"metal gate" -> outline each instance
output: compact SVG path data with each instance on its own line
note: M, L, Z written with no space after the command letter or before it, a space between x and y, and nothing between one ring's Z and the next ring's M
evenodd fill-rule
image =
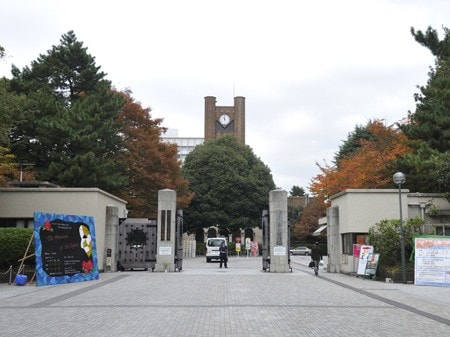
M175 233L175 255L174 260L175 266L175 270L181 271L182 269L183 255L183 245L182 241L183 229L183 213L181 209L177 210L176 226Z
M152 220L144 218L128 218L119 223L118 240L118 269L120 270L131 269L129 270L137 269L154 270L156 262L157 236L157 220Z
M262 210L261 224L263 236L262 241L263 239L262 246L262 262L263 270L266 271L270 270L270 241L269 220L269 214L268 210Z
M157 239L157 219L135 218L127 218L119 223L118 238L118 270L149 269L154 270L156 265ZM183 253L182 235L183 233L183 214L182 210L177 210L176 226L175 233L175 244L174 265L176 270L182 271Z

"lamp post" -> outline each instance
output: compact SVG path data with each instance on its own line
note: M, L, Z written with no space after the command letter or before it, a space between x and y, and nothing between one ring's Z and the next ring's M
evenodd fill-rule
M393 175L393 180L395 184L398 184L399 204L400 216L401 244L401 260L402 276L402 280L405 285L406 283L406 277L405 256L405 244L404 229L402 215L402 211L401 190L401 186L406 180L405 176L402 172L398 172Z

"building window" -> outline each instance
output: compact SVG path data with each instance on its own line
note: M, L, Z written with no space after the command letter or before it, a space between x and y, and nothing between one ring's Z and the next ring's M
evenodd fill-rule
M344 233L346 234L342 234L342 253L345 254L349 255L353 255L353 245L356 244L366 244L367 242L368 237L367 233Z
M450 236L450 225L445 225L441 226L436 226L435 231L436 231L436 235L449 236Z
M8 227L27 228L33 228L34 226L34 219L13 218L0 218L0 227Z

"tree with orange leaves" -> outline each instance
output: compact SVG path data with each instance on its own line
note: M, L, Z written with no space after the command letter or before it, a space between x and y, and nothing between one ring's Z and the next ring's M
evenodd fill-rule
M388 126L384 125L383 121L377 120L370 121L366 127L368 132L373 136L368 139L360 139L358 148L347 156L339 160L335 165L331 166L327 164L323 166L316 164L322 172L312 179L309 189L321 199L325 200L332 195L350 188L382 188L392 186L392 177L396 160L412 150L406 144L406 136L398 130Z
M328 204L321 199L317 198L311 198L311 202L304 208L300 221L294 225L293 232L295 237L297 241L315 241L318 239L324 239L324 232L322 232L320 237L313 237L312 234L318 227L318 220L326 215L326 209Z
M158 190L167 188L175 190L177 194L177 205L182 208L187 207L192 198L192 193L188 189L188 182L181 175L180 164L177 159L177 145L163 143L160 137L164 129L160 126L162 119L151 119L150 108L143 108L140 103L133 99L130 91L120 92L126 103L119 114L119 122L122 126L121 130L125 149L119 156L124 165L129 182L128 186L122 190L119 196L128 201L128 208L132 217L152 217L157 215Z
M304 209L300 222L294 226L294 233L299 240L313 240L312 234L317 227L319 218L325 216L329 197L344 190L352 188L381 188L390 186L392 182L392 175L395 170L396 159L411 151L405 144L406 138L399 130L386 126L380 119L368 123L366 127L357 126L354 133L349 134L348 140L336 155L334 165L327 164L323 165L316 163L321 172L312 179L309 189L315 196L314 201Z

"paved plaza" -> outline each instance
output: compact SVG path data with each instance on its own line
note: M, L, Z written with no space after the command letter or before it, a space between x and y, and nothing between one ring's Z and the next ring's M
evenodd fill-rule
M98 281L39 287L30 284L23 286L0 284L0 336L165 336L330 336L444 336L450 333L450 287L433 287L386 283L361 279L352 276L322 272L317 278L308 266L309 257L295 256L291 260L292 273L272 273L262 271L261 257L231 257L228 268L219 269L219 263L206 263L204 256L184 259L182 272L164 273L141 271L102 273Z

